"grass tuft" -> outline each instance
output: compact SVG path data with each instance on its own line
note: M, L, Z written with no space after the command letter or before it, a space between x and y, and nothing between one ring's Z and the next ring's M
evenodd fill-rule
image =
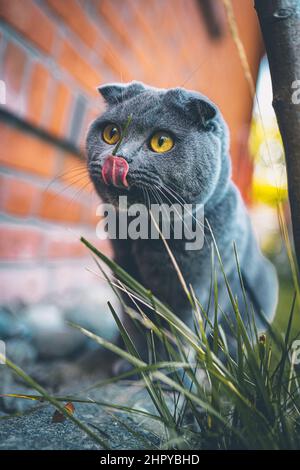
M218 291L214 263L219 262L235 316L235 324L230 331L237 344L236 353L231 352L224 330L220 327L218 307L214 312L213 318L209 318L207 312L196 297L192 287L185 284L185 290L193 308L194 328L190 328L172 311L130 275L82 237L82 242L91 252L103 277L117 294L123 293L122 301L126 312L145 335L145 344L148 348L148 362L142 359L132 339L112 305L108 302L108 308L116 323L124 343L124 349L77 325L72 325L98 344L114 353L131 364L133 369L117 377L109 378L90 387L85 392L127 379L138 374L152 404L142 409L75 396L53 397L18 367L7 360L6 364L32 388L37 391L37 395L19 396L28 399L48 402L76 424L103 448L108 449L112 444L100 434L94 425L95 430L74 416L66 413L62 402L81 402L103 407L106 413L113 413L121 427L133 436L142 448L181 449L300 449L300 393L299 366L292 348L294 338L291 326L296 313L297 291L291 304L286 333L283 338L274 327L266 323L265 333L257 333L252 306L248 305L239 265L237 250L234 245L236 265L247 313L243 319L225 274L221 258L216 245L212 251L212 272L209 304L213 299L218 306ZM135 426L124 420L124 415L148 423L156 423L155 428L161 430L157 445L145 436L143 426ZM100 263L104 263L113 272L113 280L104 273ZM123 294L127 294L134 308L126 307ZM145 307L155 313L154 320L147 317ZM185 282L178 271L179 283ZM163 358L159 351L165 351ZM156 349L158 342L162 346ZM224 312L224 319L228 320Z

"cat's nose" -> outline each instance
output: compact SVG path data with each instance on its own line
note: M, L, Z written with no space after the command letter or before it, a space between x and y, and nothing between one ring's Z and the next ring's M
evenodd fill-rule
M129 186L127 180L127 176L129 168L128 162L121 156L117 156L109 155L105 160L102 169L102 176L103 180L106 185L112 185L119 188L128 188Z

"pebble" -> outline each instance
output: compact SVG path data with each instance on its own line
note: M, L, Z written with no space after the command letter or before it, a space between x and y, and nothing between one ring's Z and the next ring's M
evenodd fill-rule
M32 341L37 350L39 357L46 359L53 359L63 357L67 357L79 351L83 346L86 341L85 335L65 324L63 313L59 308L54 305L41 303L27 308L24 313L24 321L31 332L32 337Z

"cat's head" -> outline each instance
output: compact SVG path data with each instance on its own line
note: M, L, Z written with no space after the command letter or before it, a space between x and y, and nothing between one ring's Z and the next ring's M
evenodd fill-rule
M230 165L227 153L228 142L226 126L217 108L210 100L199 93L181 88L165 89L152 88L139 82L134 82L127 84L109 84L99 87L99 91L107 103L107 109L90 127L87 138L88 169L96 190L105 202L111 202L116 204L120 195L128 195L128 203L143 202L149 197L151 202L158 202L159 198L164 201L198 203L205 204L217 191L218 186L227 183ZM119 141L127 124L127 134ZM119 143L117 151L112 155L115 148Z

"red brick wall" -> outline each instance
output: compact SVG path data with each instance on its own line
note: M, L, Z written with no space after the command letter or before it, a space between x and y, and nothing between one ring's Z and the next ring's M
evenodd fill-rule
M96 92L97 85L109 81L129 81L135 78L157 86L185 86L203 91L219 103L231 128L234 175L245 194L251 177L251 165L244 150L252 104L251 99L235 47L230 36L221 2L216 0L225 34L219 40L211 38L196 0L0 0L0 79L6 83L6 104L2 109L0 128L1 238L0 244L2 297L7 300L14 297L40 299L48 290L59 291L62 283L59 274L64 267L64 285L81 282L80 272L83 268L85 252L73 232L95 238L95 212L96 198L91 195L88 180L84 174L84 160L80 159L79 153L89 121L102 110L103 104ZM261 50L260 38L251 0L243 0L243 9L239 8L240 1L234 0L234 7L254 77L257 71ZM108 244L102 243L102 249L109 251Z

